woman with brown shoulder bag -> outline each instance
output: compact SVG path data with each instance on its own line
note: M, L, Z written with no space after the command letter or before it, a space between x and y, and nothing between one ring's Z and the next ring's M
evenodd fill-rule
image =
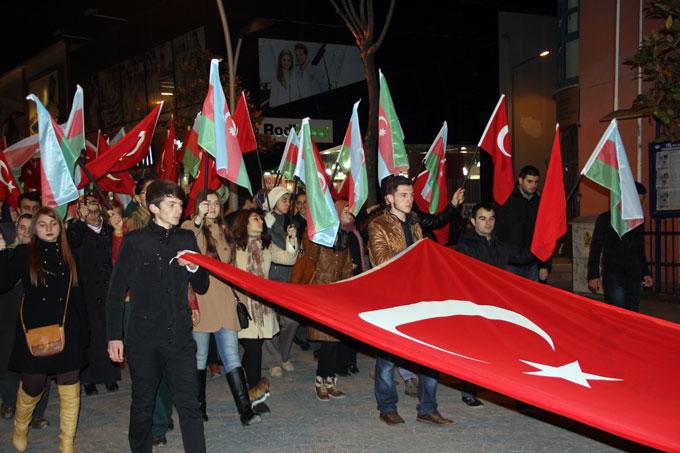
M28 442L28 429L34 409L40 399L48 378L55 377L60 399L60 452L73 452L80 405L80 391L79 372L86 364L87 322L77 277L76 264L68 243L64 226L59 215L52 208L42 207L33 217L30 244L18 246L11 256L4 241L0 241L0 291L9 289L21 278L24 291L24 297L21 304L15 342L8 367L20 373L20 383L17 398L13 437L13 445L20 452L26 451Z

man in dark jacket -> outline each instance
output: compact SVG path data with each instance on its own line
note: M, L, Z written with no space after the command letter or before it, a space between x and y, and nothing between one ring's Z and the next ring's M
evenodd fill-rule
M528 249L518 249L505 245L495 237L494 232L496 220L494 206L490 203L478 203L472 209L470 215L470 222L475 230L462 236L456 248L457 251L498 268L506 270L510 261L521 265L536 259ZM476 386L467 382L463 382L462 391L462 401L470 407L478 407L483 403L476 398Z
M177 227L181 218L184 194L176 184L156 180L147 188L146 195L148 205L153 218L146 227L129 233L124 239L112 275L107 301L107 330L109 355L114 362L122 362L126 350L132 383L132 399L129 429L129 440L131 452L152 452L152 416L156 391L162 376L168 381L179 416L185 452L205 452L205 444L202 416L199 405L195 355L196 347L192 335L191 312L187 305L188 283L200 295L208 289L208 275L205 270L177 256L184 250L198 251L195 236L189 231ZM123 346L123 308L125 292L130 289L132 310Z
M534 166L528 165L522 168L518 177L518 183L505 203L496 209L496 225L495 229L496 235L503 243L518 250L529 249L532 241L540 197L537 192L540 177L538 169ZM517 275L536 281L546 281L549 273L549 263L544 263L534 259L527 263L517 263L511 258L508 265L507 270Z
M620 237L611 225L611 212L607 211L599 215L596 221L591 244L588 262L588 287L595 292L604 288L605 301L610 304L634 311L639 311L641 286L653 287L653 280L647 263L644 245L644 223ZM641 198L646 192L646 188L640 183L636 181L636 189ZM602 277L600 273L600 258L602 258Z

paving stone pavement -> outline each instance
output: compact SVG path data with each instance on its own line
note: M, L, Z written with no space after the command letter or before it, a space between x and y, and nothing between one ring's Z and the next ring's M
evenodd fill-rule
M313 383L316 367L311 351L304 352L294 345L292 359L296 369L280 378L272 378L271 397L267 402L273 413L264 415L262 423L249 427L241 427L226 380L222 376L210 379L207 386L209 422L204 425L208 452L363 452L419 451L438 452L473 451L539 452L544 451L576 452L641 451L641 446L567 419L539 410L525 415L516 411L512 400L486 390L479 395L486 404L480 408L469 408L461 402L456 379L444 377L438 391L439 410L443 415L454 419L454 424L444 427L437 427L415 422L416 399L404 395L402 382L399 378L399 411L406 421L405 425L390 427L379 421L372 390L373 382L368 373L375 360L367 355L359 354L360 374L339 379L339 387L349 395L345 399L321 402L316 399ZM97 396L83 396L76 446L79 452L113 453L129 451L127 437L130 396L129 375L125 371L119 392L109 393L101 386ZM40 430L30 429L28 452L58 452L58 393L53 390L46 414L52 425ZM676 301L651 301L643 302L643 311L674 321L680 321L680 304ZM159 453L183 452L176 411L173 416L177 429L167 434L168 445L154 450ZM0 419L0 452L11 452L12 421Z

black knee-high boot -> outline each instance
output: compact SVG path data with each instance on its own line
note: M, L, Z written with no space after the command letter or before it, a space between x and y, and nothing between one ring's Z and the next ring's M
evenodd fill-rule
M238 367L225 374L238 411L242 425L249 425L260 422L261 420L260 416L253 411L249 397L244 369L242 367Z
M205 369L201 370L197 368L198 391L199 389L198 399L199 397L200 408L204 421L207 422L208 420L207 412L206 395L206 388L207 370Z

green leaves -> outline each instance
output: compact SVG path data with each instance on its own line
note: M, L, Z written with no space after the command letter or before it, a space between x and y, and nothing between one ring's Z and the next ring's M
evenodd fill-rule
M661 124L663 138L675 141L680 140L680 0L656 0L650 2L645 10L646 18L663 19L663 26L659 29L648 34L643 40L641 45L636 53L623 63L632 67L640 69L642 80L649 83L645 92L636 98L633 105L637 108L648 108L653 111L653 115Z

